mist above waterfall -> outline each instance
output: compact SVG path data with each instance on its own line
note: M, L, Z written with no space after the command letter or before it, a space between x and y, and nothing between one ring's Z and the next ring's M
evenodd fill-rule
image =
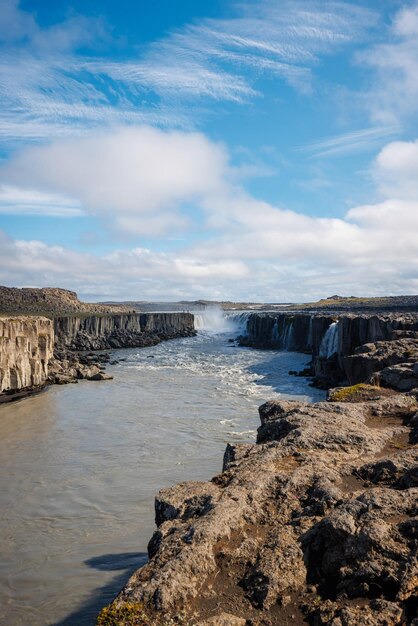
M245 312L241 312L237 313L233 312L226 312L218 306L209 306L204 311L194 314L195 326L195 330L208 332L213 334L230 333L244 333L246 329L246 323L249 313Z

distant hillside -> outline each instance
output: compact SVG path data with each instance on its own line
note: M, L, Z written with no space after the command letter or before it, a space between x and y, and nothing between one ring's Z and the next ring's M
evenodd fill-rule
M154 302L138 301L90 303L80 301L75 292L59 288L13 288L0 286L0 314L24 314L43 315L51 317L60 315L83 314L100 314L136 311L148 312L153 311L190 311L202 309L208 306L218 306L226 310L280 311L286 310L291 311L309 310L328 311L418 311L418 296L361 297L345 297L336 295L314 302L302 304L217 301L203 300L171 302Z
M403 310L408 311L418 311L418 295L402 296L372 297L344 297L335 295L328 298L320 300L316 302L297 305L290 308L307 310L308 309L330 311L399 311Z
M117 307L112 307L99 304L92 304L83 302L79 300L76 293L71 291L59 288L13 288L0 286L0 314L30 314L43 315L51 317L59 315L65 315L77 313L86 314L95 314L114 313L118 310L123 311L130 309L122 304Z

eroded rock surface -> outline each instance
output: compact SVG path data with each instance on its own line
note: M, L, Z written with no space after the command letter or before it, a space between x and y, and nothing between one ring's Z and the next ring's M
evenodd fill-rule
M9 398L18 393L23 393L40 388L46 383L48 375L48 363L53 354L54 338L54 332L51 320L41 317L0 317L0 397Z
M355 404L325 402L312 405L295 402L269 402L260 408L261 425L258 432L258 444L229 445L225 453L223 472L208 482L188 482L161 491L156 500L156 519L158 527L149 544L150 561L133 575L114 603L119 606L127 602L144 602L151 615L175 615L183 609L194 623L264 625L305 624L343 626L407 625L417 619L418 587L418 437L418 404L415 394L396 394L379 399Z
M382 378L382 383L397 389L405 391L412 389L414 386L406 386L402 389L399 383L403 377L401 373L396 377L390 377L390 373L396 371L390 367L400 364L404 364L412 370L412 375L418 379L418 367L416 372L412 369L418 362L418 339L414 338L401 338L392 340L366 344L356 349L354 354L344 358L344 367L349 383L354 384L366 381L375 373L390 368Z

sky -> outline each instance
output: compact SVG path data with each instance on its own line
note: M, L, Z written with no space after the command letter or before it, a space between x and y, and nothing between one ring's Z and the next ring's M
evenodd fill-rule
M339 0L123 0L73 0L0 0L0 284L21 287L65 287L87 300L170 300L199 299L278 302L306 302L335 294L366 296L418 294L418 0L343 1Z

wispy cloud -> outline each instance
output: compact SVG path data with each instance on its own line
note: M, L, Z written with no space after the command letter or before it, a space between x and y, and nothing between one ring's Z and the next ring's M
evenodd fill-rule
M33 215L63 217L78 217L84 215L80 202L60 194L45 193L35 189L26 189L5 185L0 185L0 214L15 215Z
M351 42L361 39L376 17L370 10L341 1L320 2L303 0L287 0L279 5L269 0L236 4L233 16L227 19L203 19L188 25L151 44L139 54L133 52L124 61L93 54L86 54L86 48L101 40L110 41L106 26L101 20L90 20L82 16L72 16L62 23L49 28L41 28L32 15L20 9L16 0L3 0L0 10L0 21L7 25L0 31L0 42L7 46L2 52L0 64L0 134L5 140L24 139L31 140L77 132L100 125L148 123L163 126L191 127L190 102L194 103L193 112L206 109L210 101L237 103L248 102L259 95L258 80L261 76L277 77L303 92L312 89L312 73L323 55L332 54Z
M300 151L308 153L313 157L321 157L343 155L367 151L374 149L389 138L398 135L401 131L400 125L388 125L358 130L347 133L326 138L319 141L306 144L295 148L296 151Z

